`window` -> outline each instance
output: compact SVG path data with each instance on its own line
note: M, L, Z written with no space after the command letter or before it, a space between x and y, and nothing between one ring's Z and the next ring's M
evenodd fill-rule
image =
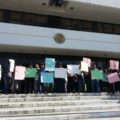
M80 20L72 20L72 29L77 30L82 30L82 24Z
M35 15L31 14L24 13L23 16L23 22L26 24L35 24Z
M92 31L92 22L86 21L82 21L83 25L83 30L88 31Z
M113 27L114 33L119 34L120 34L120 25L113 25Z
M103 26L104 28L104 32L107 33L112 33L112 25L110 24L104 24Z
M44 25L42 24L46 25L47 23L47 16L40 15L36 15L36 24L39 24Z
M103 33L104 32L102 23L97 23L96 28L97 28L97 32Z
M70 28L71 26L71 20L69 19L61 19L61 24L62 28Z
M10 14L9 22L19 24L23 23L22 22L22 14L19 12L17 12L11 11Z
M58 29L61 25L61 17L53 16L48 16L48 20L47 23L48 21L48 26L56 28L57 27Z
M9 23L10 21L9 22L10 18L10 11L8 10L3 10L3 21Z
M102 33L107 33L120 34L120 25L118 24L119 25L114 24L99 22L85 20L73 19L60 17L56 16L46 15L42 15L30 13L21 12L6 10L0 10L0 21L2 21L8 23L24 24L29 25L34 25L48 27L58 28L62 28L71 30L86 31Z
M0 10L0 21L4 20L3 19L3 12L4 11Z
M19 12L10 12L10 19L13 20L22 20L21 15L21 13Z

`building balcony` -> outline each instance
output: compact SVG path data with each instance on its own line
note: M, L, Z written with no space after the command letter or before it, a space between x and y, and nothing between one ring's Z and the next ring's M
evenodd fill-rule
M4 9L11 10L19 11L23 12L40 14L49 15L59 16L69 18L77 19L90 20L104 22L111 23L120 24L120 1L118 0L64 0L64 2L62 6L61 7L51 6L50 4L50 0L14 0L4 0L0 1L0 9Z
M4 23L0 23L0 52L11 52L28 53L47 54L63 55L80 56L84 55L85 56L107 57L118 58L120 58L120 35L115 35L98 33L86 32L70 30L56 29L52 28L36 27L24 25L20 25Z

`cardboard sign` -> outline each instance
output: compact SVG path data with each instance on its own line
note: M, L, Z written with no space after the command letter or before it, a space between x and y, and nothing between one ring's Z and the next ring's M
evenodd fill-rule
M15 64L15 60L11 59L9 59L10 66L9 70L10 72L14 72Z
M15 80L24 80L25 78L25 72L26 68L22 66L16 66L15 69Z
M37 74L37 69L35 68L26 68L25 74L25 78L35 78Z
M119 70L119 61L111 60L110 61L110 69L117 70Z
M88 63L88 67L92 66L91 65L91 60L92 59L83 57L83 61L87 63Z
M79 65L67 65L67 71L68 73L73 75L76 74L80 74L81 70L80 72Z
M95 69L96 70L91 70L91 75L92 79L101 80L105 79L104 78L103 73L101 70Z
M89 71L88 67L89 67L87 62L81 61L81 71L88 72Z
M120 80L119 76L117 72L116 72L114 73L113 73L107 76L109 83L114 83L120 81Z
M46 58L45 61L45 70L48 71L55 71L55 59L53 58Z
M54 83L54 74L53 73L41 72L41 82L44 83Z
M66 79L67 73L67 69L63 68L55 68L55 78L61 78Z

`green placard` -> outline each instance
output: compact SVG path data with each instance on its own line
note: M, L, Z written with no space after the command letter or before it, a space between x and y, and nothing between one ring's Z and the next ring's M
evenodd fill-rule
M37 69L35 68L26 68L25 74L25 78L35 78L37 73Z
M103 72L101 70L95 69L96 70L91 70L91 74L92 80L95 79L99 80L103 80L104 79Z

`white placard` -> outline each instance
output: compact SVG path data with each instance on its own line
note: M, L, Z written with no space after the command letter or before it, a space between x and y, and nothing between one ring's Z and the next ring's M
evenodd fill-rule
M91 65L91 60L92 59L88 58L83 57L83 61L88 63L89 68Z
M15 64L15 60L11 59L9 59L10 65L9 71L12 72L14 72Z
M117 70L119 70L119 61L111 60L110 61L110 69Z
M81 61L81 71L88 72L89 71L88 68L89 66L87 62Z
M22 66L16 66L15 69L15 80L24 80L25 78L25 72L26 68Z
M63 68L55 68L55 78L61 78L66 79L67 71L67 69Z
M67 71L68 73L73 75L74 74L80 74L81 72L79 68L79 65L67 65Z

